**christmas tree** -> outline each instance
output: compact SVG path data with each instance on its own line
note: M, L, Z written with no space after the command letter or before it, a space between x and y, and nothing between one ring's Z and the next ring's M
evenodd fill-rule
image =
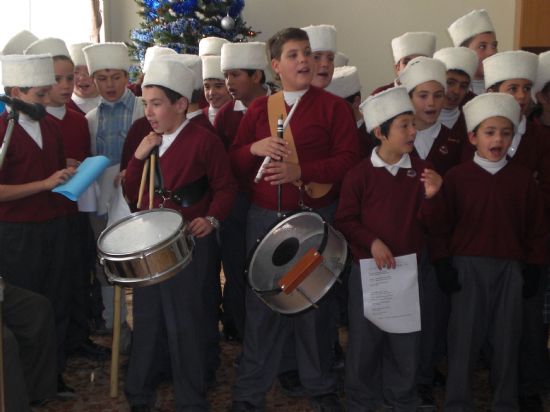
M135 0L140 8L138 14L144 19L139 28L131 30L130 37L133 43L129 49L136 60L143 61L146 49L154 45L169 47L180 53L197 54L199 39L212 36L225 38L233 42L241 42L257 36L257 32L248 27L242 18L241 13L244 7L244 0Z

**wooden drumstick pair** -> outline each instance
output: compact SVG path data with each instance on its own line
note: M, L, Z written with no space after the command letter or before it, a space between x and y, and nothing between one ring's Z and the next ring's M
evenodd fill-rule
M154 185L156 162L156 151L154 150L145 161L140 184L137 205L137 209L141 208L142 199L145 188L145 184L147 179L147 175L149 174L149 209L153 209L154 189Z

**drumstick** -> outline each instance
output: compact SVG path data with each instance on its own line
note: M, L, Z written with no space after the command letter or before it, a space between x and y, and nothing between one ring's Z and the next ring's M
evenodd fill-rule
M149 158L147 158L145 162L143 170L140 184L138 197L137 206L138 209L141 208L142 199L145 187L145 184L149 167Z
M156 167L155 162L156 164L156 156L154 152L150 156L150 160L149 187L149 209L153 209L154 191L155 168Z
M277 187L277 208L278 206L277 216L280 218L282 215L281 209L282 205L282 184L279 183ZM277 135L280 139L284 137L284 130L283 117L282 115L278 118L277 129Z
M114 308L113 331L112 351L111 358L110 392L111 398L116 398L118 395L118 387L119 357L121 321L121 286L115 284L114 289Z

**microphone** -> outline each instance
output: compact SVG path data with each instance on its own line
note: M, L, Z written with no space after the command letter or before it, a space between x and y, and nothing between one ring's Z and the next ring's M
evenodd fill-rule
M42 119L46 115L46 111L43 105L37 103L33 104L27 103L19 99L15 98L11 98L5 95L0 95L0 101L11 107L13 111L21 112L27 115L32 119L38 121Z
M264 171L264 167L271 161L271 157L270 156L266 156L263 161L255 177L254 182L257 183L260 181L263 176ZM278 118L277 127L277 137L282 138L283 138L284 132L284 125L282 115Z

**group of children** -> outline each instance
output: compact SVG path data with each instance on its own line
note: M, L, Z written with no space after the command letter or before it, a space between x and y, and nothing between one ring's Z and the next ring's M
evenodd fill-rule
M157 384L168 375L173 382L176 411L208 410L206 391L214 384L219 361L219 309L222 304L224 326L243 344L230 408L232 412L265 410L265 397L277 377L291 395L307 394L314 411L343 411L334 370L340 312L347 312L349 330L345 367L346 403L349 411L374 411L383 406L398 411L435 408L433 385L441 376L438 366L445 355L448 361L445 411L473 411L472 373L481 356L490 367L493 410L541 410L528 402L538 399L550 376L542 311L546 278L550 168L549 115L550 55L513 51L498 53L495 31L486 10L474 10L451 24L448 31L455 46L435 51L436 35L426 32L406 33L392 40L396 80L377 89L362 103L357 67L334 67L339 55L334 25L282 29L266 42L232 43L220 38L204 38L199 45L199 56L182 55L159 45L146 50L142 83L128 86L129 54L123 43L65 45L61 39L38 39L26 31L14 37L2 50L2 82L8 97L45 105L49 114L39 121L21 113L0 172L0 264L8 283L46 296L54 308L57 349L57 392L71 392L62 379L67 343L87 341L90 331L75 319L85 311L86 279L94 260L90 258L90 216L50 190L71 177L79 163L91 154L103 154L121 171L99 191L121 185L131 210L145 209L153 192L152 205L180 211L194 240L193 261L175 276L156 285L133 289L133 336L125 390L132 412L149 412L155 405ZM343 275L347 289L330 291L313 308L291 316L274 313L246 283L246 257L284 214L310 209L343 233L350 245L352 262ZM408 333L386 333L365 317L359 260L373 258L378 268L396 268L396 257L413 253L417 255L421 330ZM154 191L145 190L140 208L137 203L143 169L151 153L159 158ZM29 386L32 366L24 355L21 360ZM93 216L95 227L105 227L108 216ZM10 114L0 117L0 133L4 136ZM276 118L284 118L282 138L275 130ZM541 107L528 119L533 96ZM220 266L227 280L221 297Z

